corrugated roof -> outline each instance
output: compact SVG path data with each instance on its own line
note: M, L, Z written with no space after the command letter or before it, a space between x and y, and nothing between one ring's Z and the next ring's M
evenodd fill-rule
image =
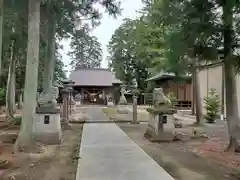
M107 69L95 68L79 68L70 73L69 80L71 80L75 82L75 86L112 86L112 84L116 84L121 83L121 81L115 77L114 73Z
M160 80L168 78L176 77L177 76L173 73L169 73L161 72L155 75L156 76L151 77L145 81L153 81ZM181 75L183 76L178 76L178 78L187 79L191 79L191 75Z
M175 77L174 73L165 73L161 72L155 75L156 76L151 77L145 81L152 81L161 79L165 77Z

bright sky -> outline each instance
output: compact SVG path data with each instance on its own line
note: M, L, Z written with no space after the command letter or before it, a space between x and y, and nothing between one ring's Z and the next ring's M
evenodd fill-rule
M96 28L92 33L93 35L97 37L99 41L102 45L103 52L103 56L102 67L105 68L107 67L108 63L106 59L108 55L107 48L108 42L110 41L111 37L114 33L114 32L122 23L124 18L129 18L133 19L137 17L138 13L136 11L140 10L142 7L142 0L122 0L122 6L121 4L122 11L121 16L116 19L115 19L111 17L107 14L105 13L102 18L101 23L101 25ZM69 40L64 40L62 43L64 47L63 51L61 52L66 69L68 72L70 69L69 65L70 61L70 58L66 55L69 50Z

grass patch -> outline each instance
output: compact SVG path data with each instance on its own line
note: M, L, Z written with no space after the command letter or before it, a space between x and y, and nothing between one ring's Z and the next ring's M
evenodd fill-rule
M110 120L116 120L117 110L116 108L103 108L102 110L107 116Z
M117 112L116 108L103 108L103 112L107 114L116 114Z

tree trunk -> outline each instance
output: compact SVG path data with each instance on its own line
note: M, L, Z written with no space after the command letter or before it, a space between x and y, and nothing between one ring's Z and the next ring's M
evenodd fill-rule
M39 55L39 50L40 28L40 0L30 0L28 9L29 13L28 22L28 45L26 71L25 79L24 96L24 100L23 119L21 125L20 132L17 140L15 144L15 151L23 150L28 151L26 150L31 150L33 143L34 145L33 132L33 117L35 113L36 104L37 86L38 77Z
M229 151L233 151L237 148L238 144L237 141L239 132L237 131L239 130L238 126L239 122L238 109L237 94L236 81L234 71L234 66L232 62L232 55L233 51L232 47L233 41L233 31L232 33L233 25L233 13L234 1L225 0L223 4L223 10L224 38L224 65L225 77L226 99L226 113L227 117L228 129L230 137L229 141L229 145L227 149Z
M11 89L11 103L13 114L16 112L16 57L14 57L13 62L14 60L13 65L12 74Z
M15 64L14 52L15 40L12 40L10 50L10 56L9 61L10 61L9 65L8 78L7 83L6 100L6 108L7 116L9 120L13 120L14 119L14 115L13 102L14 102L13 91L14 75L15 71L14 71L16 63Z
M196 100L195 102L196 94L195 96L196 92L195 90L196 88L195 81L196 69L193 69L192 74L192 106L191 111L192 115L195 115L195 106Z
M225 116L225 73L224 68L225 70L224 65L223 63L222 68L222 79L221 94L221 114L223 119L221 120L224 120Z
M51 24L52 22L47 24L48 26L48 38L46 47L44 67L43 82L43 92L45 93L49 93L52 84L51 83L52 78L51 74L51 70L52 71L50 67L53 59L52 60L53 46L53 26L55 25Z
M46 39L46 47L44 67L43 82L43 92L46 93L51 93L52 84L53 84L55 60L55 47L56 49L55 42L56 29L55 16L55 12L49 5L47 8L46 6L45 13L48 15L44 17L47 20L45 29L47 34Z
M196 67L197 63L197 61L195 57L193 60L193 73L194 79L193 77L194 81L193 83L194 85L194 94L196 113L196 124L200 124L203 118L202 107L202 105L200 93L200 88L198 75L199 73L199 69L200 68Z
M3 8L4 3L3 5L3 0L0 0L0 77L1 79L2 71L2 42L3 28L3 12L4 6Z
M22 109L23 105L23 103L22 98L23 100L22 92L20 92L18 96L18 109Z

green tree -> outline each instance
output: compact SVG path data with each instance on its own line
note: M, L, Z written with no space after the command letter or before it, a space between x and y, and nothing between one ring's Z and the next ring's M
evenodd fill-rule
M147 84L145 81L148 76L148 65L151 57L146 54L146 50L143 45L144 41L144 37L140 36L147 36L145 26L140 19L136 20L125 19L123 24L116 30L111 39L108 46L109 52L110 53L109 60L110 67L116 72L116 76L129 85L132 85L134 79L136 80L138 85L139 89L143 91L147 88Z
M61 1L53 0L44 0L42 6L46 6L42 10L51 10L52 14L47 13L49 20L47 23L43 23L43 28L48 31L42 31L41 27L42 23L40 21L40 10L41 12L40 4L41 4L40 0L32 0L28 2L28 33L27 56L25 76L24 99L23 121L22 121L19 135L17 140L15 144L15 150L26 150L31 149L31 145L34 144L33 131L33 117L35 112L36 102L36 94L38 77L39 57L39 51L40 53L39 45L42 40L44 51L43 59L51 58L55 58L56 42L56 34L61 38L66 37L73 32L76 24L76 20L79 20L79 17L87 17L91 20L99 20L99 16L98 9L95 8L96 3L99 3L104 6L111 15L116 15L119 11L119 4L116 0L90 1L85 2L80 5L78 0L71 1L65 0ZM45 35L46 32L47 41ZM50 28L51 30L49 34Z
M3 4L4 6L3 2L5 1L1 0L0 1L0 78L1 78L2 70L2 42L3 28L3 11L4 8ZM1 82L1 79L0 80Z
M24 94L24 102L23 121L22 121L19 135L15 144L15 149L16 151L23 150L27 150L31 147L33 135L32 129L33 119L33 115L35 111L36 103L36 95L38 75L39 53L40 28L40 0L36 0L32 1L29 1L28 8L28 14L29 12L28 21L28 42L27 49L28 47L27 56L27 60L25 81Z
M60 53L60 49L61 49L63 48L59 45L60 44L56 42L56 49L55 53L56 61L54 75L54 80L59 81L60 81L67 78L66 75L66 73L64 71L64 64L62 60L62 57Z
M77 67L94 68L98 68L101 66L102 56L102 52L101 45L98 41L96 37L89 34L89 29L85 27L79 30L76 30L71 39L70 48L71 46L71 51L68 52L68 54L71 58L71 60L70 64L74 70Z
M240 3L235 0L222 0L219 5L223 6L222 7L223 15L222 13L223 25L223 32L224 44L223 42L224 50L224 70L225 76L226 98L226 108L228 127L230 136L229 145L227 150L231 151L235 151L238 146L238 139L240 139L239 134L240 127L239 123L240 123L238 108L237 95L237 89L235 77L236 67L235 69L236 62L236 60L238 64L239 58L235 59L234 58L234 45L236 45L236 41L239 39L235 38L240 35L235 32L236 28L234 28L234 16L237 11L238 13L240 9L239 4Z
M236 18L239 13L239 3L235 0L216 0L210 1L206 0L202 1L195 0L187 1L183 0L179 1L172 1L164 0L162 1L146 2L146 9L151 12L150 21L152 21L159 26L163 25L171 28L177 27L178 31L182 34L181 39L177 38L177 42L175 42L176 38L169 41L176 45L180 40L185 46L183 50L180 53L188 58L188 64L192 65L192 70L194 77L198 70L197 66L203 60L211 61L217 59L218 49L223 46L224 52L224 69L225 73L227 114L229 131L230 137L229 150L234 150L238 146L237 143L239 127L238 107L236 95L235 71L239 68L238 62L239 56L235 51L236 47L239 47L238 43L239 35L239 20ZM197 92L200 85L196 82L198 78L195 78L195 88ZM173 50L174 46L170 49ZM167 61L169 61L168 57Z

